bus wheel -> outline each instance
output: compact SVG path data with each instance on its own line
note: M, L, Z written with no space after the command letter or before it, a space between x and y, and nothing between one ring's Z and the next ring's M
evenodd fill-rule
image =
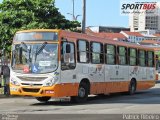
M136 80L131 80L129 87L129 95L131 95L135 94L136 90Z
M50 100L51 97L36 97L37 100L41 102L48 102L46 101Z
M89 89L86 83L81 83L78 90L78 96L73 96L71 97L71 101L74 102L79 103L86 102L88 97L89 91Z

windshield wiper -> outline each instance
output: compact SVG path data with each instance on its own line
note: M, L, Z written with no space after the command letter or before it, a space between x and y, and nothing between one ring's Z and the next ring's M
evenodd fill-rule
M21 45L24 51L27 52L28 50L28 46L25 44L27 43L21 42Z
M47 42L44 42L37 50L36 48L35 58L35 62L37 58L37 55L39 55L45 47L47 44Z
M28 58L29 63L31 63L31 48L28 47L26 43L22 42L21 43L22 47L24 51L29 53Z

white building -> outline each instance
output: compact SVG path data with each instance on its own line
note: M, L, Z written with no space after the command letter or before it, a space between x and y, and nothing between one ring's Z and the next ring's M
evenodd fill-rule
M154 10L154 14L149 13L149 9L147 13L144 12L147 12L143 10L141 14L130 14L129 17L129 23L130 31L133 32L138 31L139 33L139 31L154 30L157 32L160 32L160 6L156 6L158 7ZM153 13L153 10L152 11Z
M119 32L124 35L126 38L127 36L128 42L137 43L138 43L144 40L145 39L143 35L138 32L134 32L124 31Z

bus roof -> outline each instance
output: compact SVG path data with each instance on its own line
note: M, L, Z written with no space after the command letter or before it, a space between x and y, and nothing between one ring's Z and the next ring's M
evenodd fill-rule
M90 42L94 41L92 42L100 42L104 44L106 43L107 44L111 44L116 45L129 47L134 48L140 49L151 50L153 51L155 49L153 48L141 45L134 43L126 42L122 41L118 41L109 39L103 38L99 36L90 35L79 33L73 32L62 30L61 33L61 37L71 38L75 40L79 39L91 41Z
M59 32L61 30L57 29L29 29L31 30L26 30L18 31L15 33L19 33L30 32Z
M57 32L61 34L59 34L61 39L61 37L68 38L69 38L76 41L78 39L88 40L88 41L92 42L92 41L96 42L100 42L104 44L106 44L104 43L116 45L130 47L140 49L153 50L157 50L159 49L160 51L160 48L155 48L146 46L140 45L133 43L126 42L122 41L118 41L104 38L100 37L101 36L89 35L81 33L73 32L65 30L55 29L31 29L29 30L24 30L16 32L17 33L32 32Z

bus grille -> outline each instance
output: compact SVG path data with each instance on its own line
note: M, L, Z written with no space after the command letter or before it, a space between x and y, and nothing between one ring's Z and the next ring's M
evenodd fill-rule
M25 83L21 83L22 85L31 86L42 86L44 84L33 84Z
M29 77L17 76L20 80L25 81L42 81L48 78L46 77Z
M23 91L26 92L35 92L33 93L39 92L40 89L39 88L33 89L27 88L23 88Z

